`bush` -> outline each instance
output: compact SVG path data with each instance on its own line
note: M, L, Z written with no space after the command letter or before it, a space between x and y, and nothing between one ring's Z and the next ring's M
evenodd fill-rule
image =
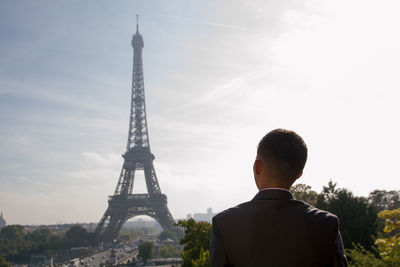
M350 259L350 266L359 267L357 266L390 267L400 266L400 208L395 210L385 210L379 213L379 217L385 220L385 224L384 233L380 233L381 237L375 240L375 247L373 249L376 253L376 254L366 250L360 245L355 245L355 248L346 250L346 252Z

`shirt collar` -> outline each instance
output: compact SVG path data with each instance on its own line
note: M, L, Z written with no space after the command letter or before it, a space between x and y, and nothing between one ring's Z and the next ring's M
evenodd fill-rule
M269 190L281 190L285 191L290 192L290 191L284 188L274 188L270 187L272 188L265 188L260 190L259 192Z
M253 199L254 200L282 200L286 199L287 200L294 199L292 195L288 190L281 188L268 188L261 190L257 193Z

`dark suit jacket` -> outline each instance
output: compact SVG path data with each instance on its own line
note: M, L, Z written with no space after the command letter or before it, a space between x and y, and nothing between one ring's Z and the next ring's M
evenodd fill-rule
M302 266L307 267L318 266L348 266L344 255L343 246L338 227L338 217L328 212L320 210L302 201L294 200L289 191L277 189L268 189L261 191L250 201L224 211L216 215L213 219L213 230L210 248L211 267L225 266L246 267L280 266L289 267Z

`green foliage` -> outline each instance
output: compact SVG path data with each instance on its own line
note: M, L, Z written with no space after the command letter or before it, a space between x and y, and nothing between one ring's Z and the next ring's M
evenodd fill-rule
M28 250L31 246L31 242L25 240L25 230L23 226L19 225L9 225L1 229L0 234L0 257L5 257L9 255L18 255L19 252ZM17 259L25 258L24 257L18 256Z
M353 249L346 249L346 254L349 260L350 260L349 265L349 267L383 267L387 266L380 258L376 257L376 254L372 252L367 250L363 247L360 245L355 244Z
M311 190L311 186L304 184L298 183L300 184L293 185L290 189L290 190L293 195L295 199L301 200L315 206L317 202L318 196L318 195L315 191Z
M11 266L10 263L9 263L4 259L6 258L0 258L0 267L10 267Z
M146 261L154 257L154 245L152 242L144 241L139 246L139 254L138 254L142 259Z
M1 229L0 234L0 238L3 238L11 240L20 241L24 239L24 233L25 235L24 227L20 225L9 225Z
M56 234L47 228L42 227L28 233L22 225L10 225L1 229L0 234L0 257L6 257L7 260L12 258L14 262L24 263L29 262L31 253L50 253L58 250L67 249L76 246L87 246L91 244L92 236L87 230L80 226L73 226L64 234Z
M176 232L171 230L164 230L166 231L162 231L159 235L158 238L160 241L164 241L165 240L170 239L176 242L178 241L178 237Z
M32 232L26 234L25 239L34 241L40 243L45 243L49 242L50 238L52 234L50 230L47 228L40 228Z
M379 252L379 254L384 261L389 264L391 264L387 266L400 266L400 208L393 210L385 210L379 213L379 217L385 220L385 226L384 231L387 235L384 237L377 239L375 243Z
M159 248L158 253L159 258L172 258L179 257L180 253L180 252L175 246L171 245L166 245L168 246L163 246Z
M80 225L74 225L65 233L66 241L65 241L67 246L70 247L79 247L88 246L91 244L92 238L91 233L88 232L85 228Z
M50 242L50 240L54 240L53 235L49 229L47 228L40 228L36 230L25 235L25 240L30 241L31 245L31 251L40 251L45 250L51 247Z
M65 236L60 234L52 234L49 240L48 244L48 248L50 248L54 250L59 250L67 247L65 243Z
M390 191L382 190L374 190L369 194L368 198L368 202L372 205L379 211L388 210L392 210L400 208L400 190L394 190Z
M182 267L209 266L209 260L207 261L208 257L209 259L208 250L211 237L212 225L206 222L196 222L192 219L187 220L180 220L177 225L183 227L185 231L185 236L181 239L180 244L184 246L182 254L181 254L183 261Z
M377 231L377 214L376 210L373 206L369 205L365 198L355 197L351 192L346 189L340 188L336 188L336 183L329 181L328 186L324 186L322 191L318 196L316 204L316 207L330 212L338 216L340 223L340 228L345 248L351 248L353 243L362 245L365 248L370 249L374 242L372 236L375 236Z
M209 252L208 250L204 250L202 249L200 253L200 255L198 259L196 259L192 260L192 266L195 267L210 267L210 257Z
M361 245L356 245L354 249L350 249L346 250L346 253L350 259L350 266L359 267L357 266L390 267L400 266L400 208L395 210L385 210L379 213L379 217L385 220L385 224L384 233L380 233L382 237L375 240L375 246L373 249L375 253L365 250Z

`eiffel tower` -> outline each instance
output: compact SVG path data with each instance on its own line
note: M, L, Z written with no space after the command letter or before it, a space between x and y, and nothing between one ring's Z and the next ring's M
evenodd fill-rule
M106 242L110 242L116 238L123 224L130 218L140 215L146 215L154 219L161 225L164 230L171 229L174 223L174 220L167 206L167 197L161 191L153 164L154 156L150 150L146 113L143 73L142 56L142 50L144 46L143 37L139 32L138 19L137 15L136 33L132 38L132 46L134 51L133 62L132 95L131 99L130 120L126 154L123 154L124 161L117 185L113 196L109 196L108 207L95 230L95 235L98 241ZM141 169L144 173L148 194L133 194L135 172Z

